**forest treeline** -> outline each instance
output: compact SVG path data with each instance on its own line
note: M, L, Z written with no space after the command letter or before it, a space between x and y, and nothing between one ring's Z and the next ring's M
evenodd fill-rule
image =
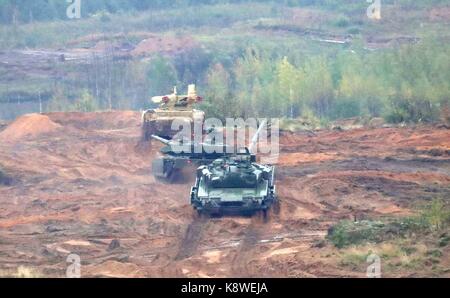
M291 57L280 57L272 60L269 55L249 50L229 68L219 64L212 65L207 72L206 87L208 100L205 107L210 113L219 117L228 116L270 116L295 118L300 117L319 121L358 116L383 117L390 122L430 122L440 118L443 107L448 105L450 98L450 46L436 41L429 40L417 45L407 45L394 50L373 53L362 51L343 51L335 56Z
M200 108L206 110L209 116L223 117L269 117L305 118L317 122L357 116L382 117L391 122L426 122L438 120L444 107L448 106L450 98L450 45L447 38L429 33L411 43L373 50L367 49L362 36L354 35L352 42L345 45L321 46L307 38L287 34L283 39L272 32L273 40L265 38L266 31L260 30L261 38L254 39L234 29L232 37L220 38L214 35L206 35L209 29L224 26L235 20L248 20L249 6L253 8L255 21L270 16L275 20L283 20L283 15L271 9L272 5L258 6L252 3L246 6L229 6L225 12L223 3L258 2L269 2L273 1L219 0L179 0L173 1L101 0L91 1L83 0L83 11L89 15L103 10L115 13L152 9L159 9L160 13L144 14L144 25L140 27L132 20L115 19L103 22L105 42L110 50L104 55L94 55L89 63L60 62L49 65L55 74L47 78L31 77L27 82L19 78L3 82L0 89L0 102L4 117L11 118L26 111L86 111L116 109L145 109L151 107L150 96L169 94L175 84L180 91L186 89L188 84L195 83L205 100ZM51 47L52 39L64 39L62 35L82 37L92 33L97 23L86 20L78 22L44 22L32 26L19 24L40 20L65 18L66 0L0 0L0 22L11 24L13 14L19 26L0 26L0 43L4 48ZM116 59L114 45L105 33L115 26L127 28L127 42L137 45L141 39L133 40L131 32L150 30L167 26L169 34L187 34L169 31L176 26L180 26L181 18L186 25L188 34L195 32L202 41L177 53L150 56L145 58ZM328 8L358 5L365 11L366 1L355 0L347 1L345 5L336 0L285 0L281 3L288 6L303 5L316 5ZM439 0L418 1L404 0L387 0L382 3L394 2L398 5L429 5L446 2ZM207 5L182 17L185 10L176 8L195 4ZM175 14L175 23L169 26L164 15L170 12ZM207 28L196 31L199 15L205 19L201 25ZM335 24L341 30L353 29L352 25ZM361 23L358 28L367 29L374 24ZM214 27L219 11L223 17ZM324 30L330 25L323 22ZM71 23L63 28L63 23Z
M344 50L332 55L321 55L305 56L294 51L288 56L281 56L279 52L256 48L244 48L232 59L219 59L210 53L200 50L174 57L157 56L147 63L135 62L122 62L111 69L113 76L108 78L106 71L100 78L97 70L104 66L92 65L84 72L87 79L67 88L60 84L50 102L50 110L68 110L72 109L86 111L113 108L147 108L151 106L149 100L150 96L169 93L175 85L184 90L189 83L197 83L199 92L206 98L201 108L207 111L208 115L220 118L231 117L272 117L303 118L318 122L357 116L383 117L390 122L428 122L440 119L442 108L448 104L450 99L450 46L446 43L432 39L411 45L405 45L395 49L373 52L362 49Z

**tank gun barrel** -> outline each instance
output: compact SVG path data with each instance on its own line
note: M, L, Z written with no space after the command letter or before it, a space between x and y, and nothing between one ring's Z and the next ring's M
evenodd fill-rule
M250 144L248 150L249 148L250 153L254 153L254 151L258 142L261 131L264 129L267 124L267 120L263 120L254 136L253 137Z
M171 145L171 140L168 140L161 137L155 135L151 135L151 138L160 142L161 143L162 143L166 145Z

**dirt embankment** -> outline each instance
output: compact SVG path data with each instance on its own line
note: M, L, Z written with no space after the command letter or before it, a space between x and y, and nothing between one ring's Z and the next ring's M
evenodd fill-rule
M321 131L316 136L301 134L282 134L281 139L281 153L277 170L277 187L281 203L281 214L273 214L269 223L263 223L255 218L229 217L195 220L188 198L191 182L187 181L169 185L156 180L150 174L150 162L157 154L158 145L146 151L136 148L140 135L140 114L133 112L112 112L108 113L60 113L24 116L16 120L0 133L0 163L14 179L14 183L0 187L0 271L13 270L20 265L37 269L46 276L64 276L67 268L66 258L71 253L76 253L82 259L82 276L145 277L177 276L198 277L251 276L296 277L364 276L366 271L360 272L341 265L336 249L324 240L328 228L341 219L372 218L411 214L414 204L437 197L450 199L450 131L431 127L407 128L360 129L346 131ZM407 270L394 276L408 276ZM421 274L427 276L430 271L424 270ZM445 250L443 258L449 258Z
M25 137L32 138L38 137L39 135L57 131L61 126L57 124L44 115L36 114L30 114L21 117L15 121L4 130L0 134L0 142L13 142L25 138Z

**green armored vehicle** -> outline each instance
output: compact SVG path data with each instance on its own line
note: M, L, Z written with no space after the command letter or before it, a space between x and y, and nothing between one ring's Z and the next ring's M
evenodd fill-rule
M191 188L191 205L196 209L199 214L204 213L208 214L239 213L252 214L258 211L262 211L264 216L267 217L267 212L271 206L278 203L276 195L276 190L273 166L257 164L255 156L251 154L247 148L234 156L215 160L211 164L198 167L195 185Z
M212 145L201 143L189 142L187 146L191 149L186 152L178 152L174 150L174 146L178 143L177 141L165 139L152 134L151 138L165 145L160 151L161 156L154 159L152 163L152 173L157 178L169 181L174 178L175 175L185 167L191 164L197 166L211 163L216 159L233 155L236 153L226 153L230 151L226 144Z

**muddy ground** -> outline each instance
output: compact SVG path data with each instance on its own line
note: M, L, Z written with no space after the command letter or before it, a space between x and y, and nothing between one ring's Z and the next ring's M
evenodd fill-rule
M14 270L20 266L34 268L45 276L65 277L68 254L75 253L81 257L83 277L334 277L365 276L365 272L341 264L338 250L325 240L328 229L341 219L359 219L409 215L416 204L438 197L450 199L450 130L432 127L357 129L346 131L320 131L317 135L284 133L281 138L281 154L277 168L277 186L281 203L280 214L272 214L269 222L265 223L256 217L226 217L197 220L189 204L188 196L192 181L188 178L171 185L155 180L150 173L151 160L157 155L158 146L148 149L137 146L140 135L140 114L132 112L110 112L112 113L30 115L0 129L0 163L10 179L0 187L0 270ZM405 271L390 274L394 276L427 275L427 271L416 273ZM443 258L449 258L445 250Z

